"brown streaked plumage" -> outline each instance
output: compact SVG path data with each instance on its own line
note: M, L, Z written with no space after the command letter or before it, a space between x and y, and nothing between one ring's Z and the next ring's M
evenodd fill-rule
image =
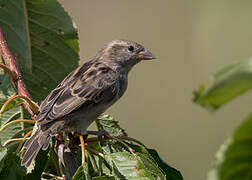
M121 97L124 93L127 87L128 77L128 73L134 65L143 60L149 60L155 58L150 52L141 45L132 41L126 40L114 40L106 45L101 49L93 59L80 66L69 74L45 99L41 104L39 109L39 113L36 118L38 129L35 133L24 145L24 151L22 155L22 165L28 167L36 156L40 149L46 150L49 145L50 138L54 136L61 130L77 132L84 135L89 125L101 114Z

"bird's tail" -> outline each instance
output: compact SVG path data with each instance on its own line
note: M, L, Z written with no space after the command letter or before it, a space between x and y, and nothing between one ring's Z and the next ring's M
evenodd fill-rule
M38 128L38 130L28 139L24 145L24 151L22 155L22 158L21 165L27 167L31 164L32 160L36 157L40 149L46 150L49 146L50 139L51 137L49 131L43 131Z

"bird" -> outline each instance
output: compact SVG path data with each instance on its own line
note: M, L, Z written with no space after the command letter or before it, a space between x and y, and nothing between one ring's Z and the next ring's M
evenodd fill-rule
M53 90L50 93L41 103L39 107L39 112L35 118L37 129L29 139L24 143L24 150L21 157L21 165L27 167L28 167L41 149L46 150L49 146L51 138L61 131L72 132L76 132L82 135L87 134L87 129L92 122L118 100L126 91L128 83L128 75L133 66L144 60L151 60L156 58L150 51L140 44L130 40L124 40L114 40L103 46L93 58L74 70Z

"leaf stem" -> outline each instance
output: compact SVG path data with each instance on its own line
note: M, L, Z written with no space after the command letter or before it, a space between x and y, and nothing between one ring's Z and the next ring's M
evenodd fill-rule
M31 135L33 131L32 130L30 131L26 134L25 135L23 138L23 141L21 142L20 143L16 150L16 154L20 151L22 146L27 138L27 137Z
M23 133L23 132L27 132L28 130L32 130L33 128L33 126L29 127L28 127L23 130L18 131L17 133L12 136L13 137L15 137Z
M0 128L0 132L1 132L10 125L20 122L28 123L33 124L35 124L35 121L33 120L20 119L18 120L14 120L6 124Z
M108 137L117 141L123 145L136 157L136 155L133 149L121 140L118 138L114 136L105 135L105 136L109 136Z
M57 180L63 180L64 178L65 177L60 177L50 173L44 172L43 171L42 176L44 175L45 176L49 176Z
M133 137L123 136L117 136L118 139L125 140L132 141L140 145L141 145L146 148L146 146L141 142L136 139L132 138Z
M100 152L93 149L88 146L86 146L86 149L91 152L105 159L105 156Z
M38 114L38 108L39 108L37 104L29 99L28 97L21 95L17 95L10 97L4 104L1 109L0 112L0 114L2 114L9 103L13 100L17 98L23 99L28 103L30 107L33 112L33 113Z
M1 146L5 147L9 144L13 142L23 141L23 138L12 138L14 139L9 139Z

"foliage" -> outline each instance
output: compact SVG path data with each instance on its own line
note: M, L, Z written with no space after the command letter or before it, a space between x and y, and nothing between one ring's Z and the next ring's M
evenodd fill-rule
M102 146L98 143L89 146L93 149L104 154L104 158L100 158L96 153L88 152L87 161L91 163L80 167L75 175L74 179L78 179L82 176L82 179L88 178L90 176L100 179L161 179L178 180L183 179L180 172L171 167L162 160L160 158L155 150L145 148L144 146L137 144L133 144L129 141L124 141L128 146L134 150L134 154L128 151L128 147L118 142L108 141L106 145ZM118 122L113 120L111 116L105 115L96 121L99 130L105 129L111 136L115 135L125 137L125 131L118 126Z
M248 60L234 63L223 68L211 77L210 82L206 84L202 84L199 90L194 93L195 95L194 100L196 103L213 110L217 109L234 98L244 93L252 88L252 59ZM206 86L209 84L209 87Z
M52 89L72 70L78 65L79 56L78 55L78 42L77 31L74 27L71 19L61 6L56 0L51 0L47 1L43 0L14 0L10 1L6 0L0 0L0 25L2 28L11 51L15 55L20 62L22 76L29 91L35 101L42 101L50 91Z
M252 113L236 130L233 135L223 144L218 152L217 151L215 165L208 175L208 180L230 180L251 179L252 177L251 171L252 165ZM211 110L215 110L219 108L225 104L229 102L234 98L248 91L252 88L252 59L248 59L250 60L234 63L219 70L211 79L211 85L208 87L202 85L199 90L195 92L194 101L204 107Z
M0 0L0 27L2 28L8 44L20 67L24 81L33 98L37 102L43 100L50 91L72 70L77 66L79 58L78 53L79 50L77 32L71 19L60 4L55 0L14 0L10 1L6 0ZM121 137L126 138L121 140L113 139L111 140L105 139L105 145L101 146L98 141L85 145L93 151L86 150L86 160L84 165L80 165L73 178L74 179L93 179L97 180L116 179L163 179L178 180L183 179L180 172L170 166L161 159L155 150L147 148L128 139L127 134L111 116L104 116L96 120L97 130L106 130L110 136ZM50 148L46 151L40 151L32 165L27 169L24 167L20 166L20 157L22 150L20 151L23 141L23 135L32 129L34 125L18 123L7 125L14 120L21 120L29 117L28 113L24 112L21 105L24 101L16 99L6 106L4 113L0 115L0 129L8 125L8 127L0 130L0 179L49 179L56 178L61 179L66 170L61 165L56 154L54 140L51 143ZM0 109L8 98L16 94L15 90L12 86L9 76L0 71ZM79 149L76 155L79 162L81 158Z

